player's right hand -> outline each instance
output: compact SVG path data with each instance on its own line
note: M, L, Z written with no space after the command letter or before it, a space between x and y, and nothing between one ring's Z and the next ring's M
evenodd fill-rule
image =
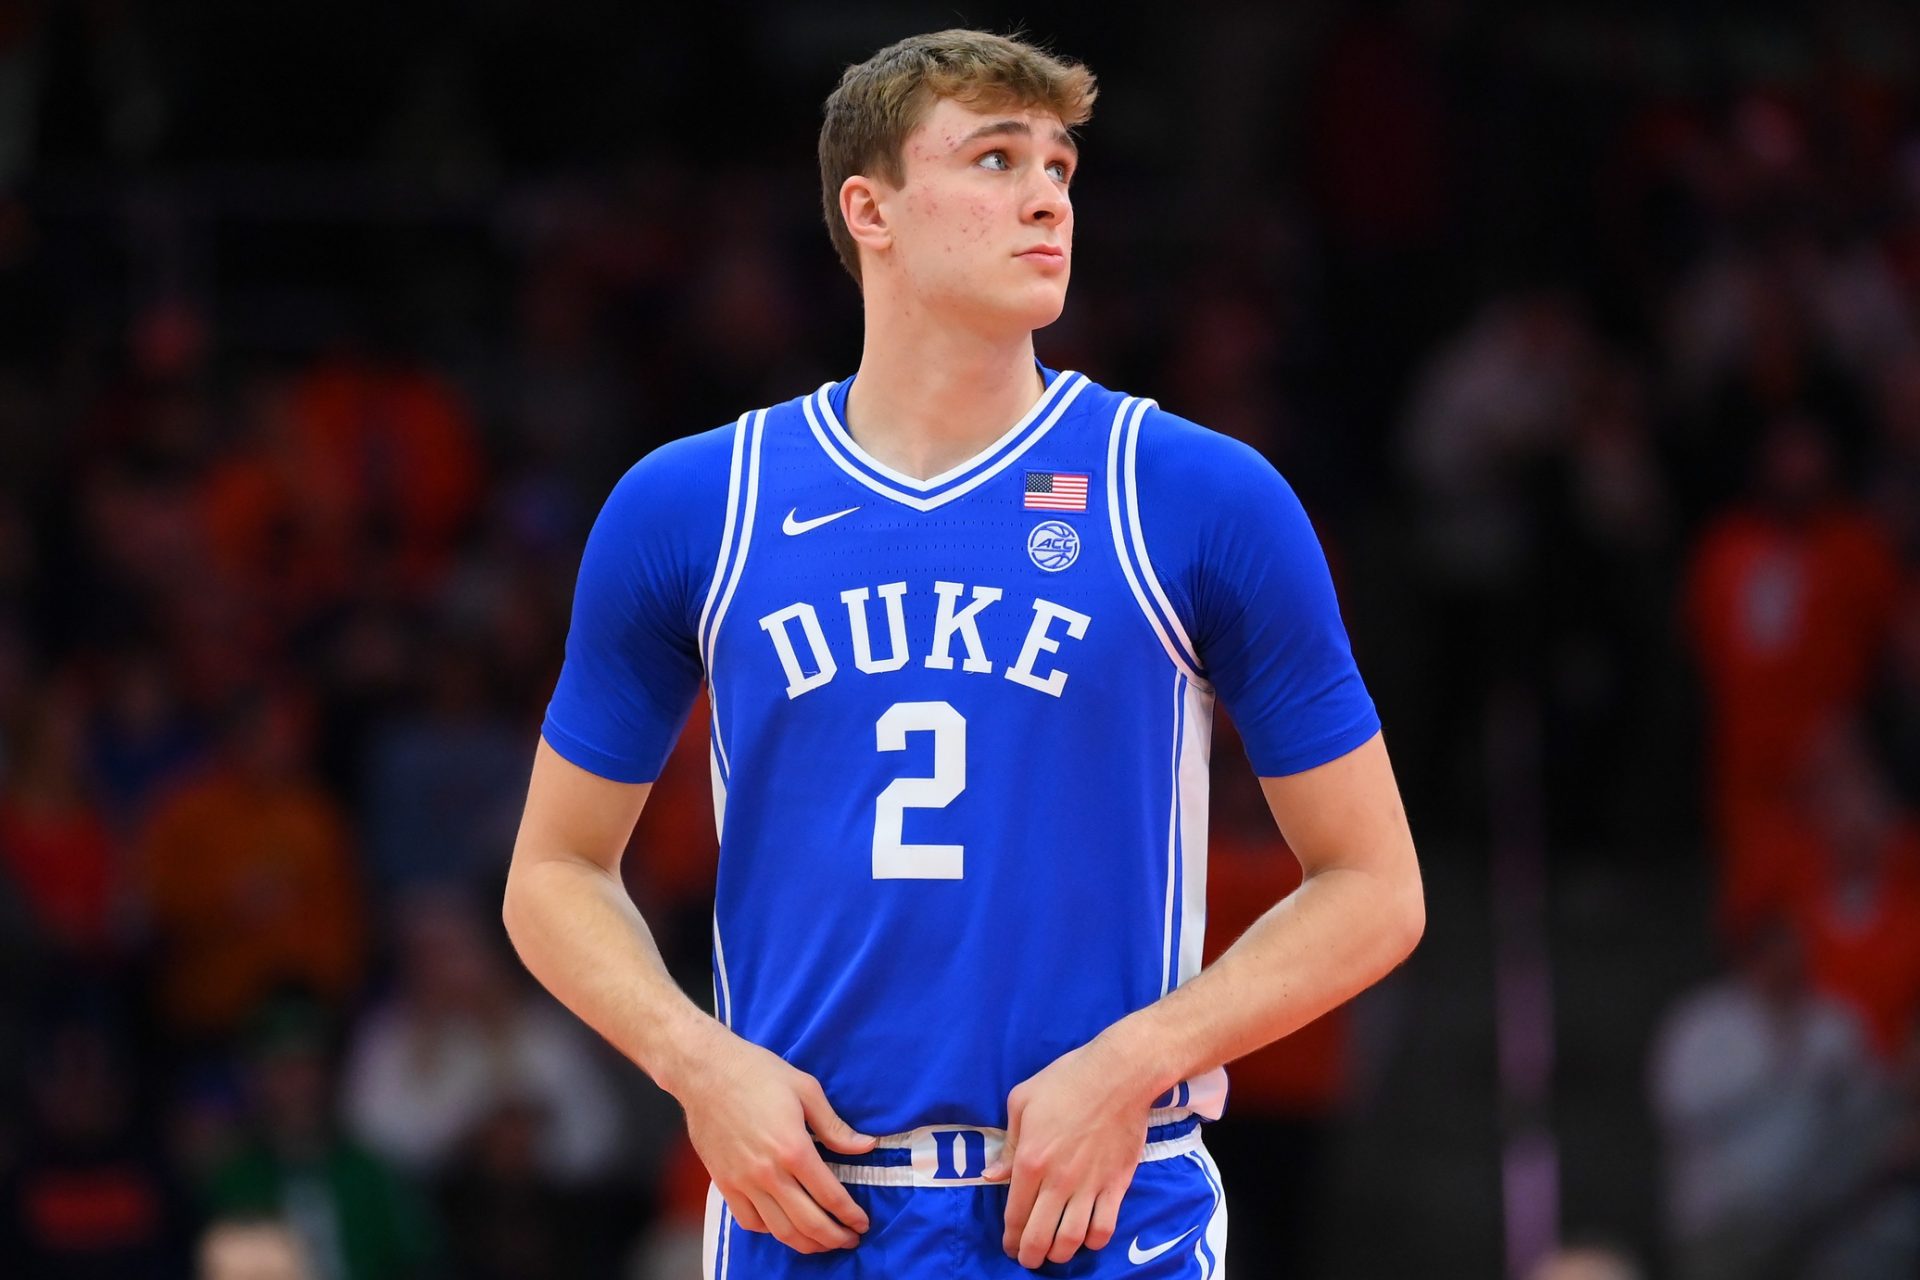
M704 1068L678 1091L691 1142L740 1225L750 1231L769 1233L798 1252L809 1254L856 1246L870 1219L827 1167L813 1141L843 1154L862 1154L872 1149L876 1138L858 1133L833 1111L818 1080L764 1049L723 1030L706 1049Z

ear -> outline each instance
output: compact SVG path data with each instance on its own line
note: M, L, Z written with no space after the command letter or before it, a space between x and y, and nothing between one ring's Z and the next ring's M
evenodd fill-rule
M883 183L863 175L855 174L845 179L839 192L840 212L852 238L857 245L878 253L890 248L892 241L891 228L887 218L886 200L895 192Z

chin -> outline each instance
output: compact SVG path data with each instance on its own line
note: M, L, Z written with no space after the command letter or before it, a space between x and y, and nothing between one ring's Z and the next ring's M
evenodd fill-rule
M1016 317L1022 328L1036 330L1049 326L1058 320L1064 311L1066 291L1063 281L1059 286L1025 291L1017 297L1002 300L1000 311L1012 318Z
M1066 281L1029 281L1015 287L992 290L972 289L956 290L922 300L934 309L967 326L994 330L1017 329L1028 331L1044 328L1058 320L1063 312L1066 298Z

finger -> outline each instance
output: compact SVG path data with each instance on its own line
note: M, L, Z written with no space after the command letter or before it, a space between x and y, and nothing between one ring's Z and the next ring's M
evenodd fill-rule
M1038 1267L1045 1259L1060 1223L1064 1204L1064 1196L1050 1187L1042 1190L1037 1198L1020 1240L1016 1257L1021 1266L1031 1269Z
M788 1215L771 1192L766 1192L756 1197L755 1206L770 1233L778 1240L799 1252L809 1254L822 1252L822 1245L799 1232Z
M722 1193L733 1219L745 1230L757 1233L768 1233L768 1227L749 1197L743 1194L730 1193L723 1188Z
M801 1186L822 1209L856 1232L865 1232L870 1226L869 1217L816 1153L810 1152L792 1171Z
M1031 1214L1040 1185L1039 1171L1024 1169L1010 1161L1008 1165L1010 1172L1009 1197L1005 1215L1005 1230L1003 1236L1003 1250L1010 1257L1015 1254Z
M1004 1182L1011 1179L1015 1153L1015 1140L1010 1130L1008 1136L1004 1141L999 1155L983 1170L981 1176L983 1180L992 1183Z
M830 1149L845 1154L862 1154L872 1149L877 1140L874 1136L859 1133L833 1110L817 1080L808 1075L799 1095L806 1121L819 1141Z
M1073 1257L1085 1239L1095 1200L1095 1193L1082 1192L1073 1196L1064 1209L1051 1246L1047 1251L1046 1259L1058 1263L1065 1263Z
M1085 1247L1096 1251L1104 1248L1111 1240L1117 1227L1117 1217L1124 1192L1108 1191L1101 1192L1095 1203L1085 1240Z
M1009 1123L999 1156L981 1173L984 1180L990 1182L1008 1181L1012 1174L1015 1151L1018 1144L1022 1111L1009 1096Z
M858 1235L831 1219L797 1182L790 1178L774 1189L773 1196L797 1233L811 1242L818 1251L853 1248L859 1241Z

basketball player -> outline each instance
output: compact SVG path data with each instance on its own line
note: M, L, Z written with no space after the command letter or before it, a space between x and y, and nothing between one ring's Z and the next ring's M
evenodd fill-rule
M506 925L531 971L682 1103L692 1142L711 1174L707 1276L951 1277L1223 1275L1224 1195L1199 1127L1223 1111L1226 1062L1300 1026L1377 980L1409 954L1425 920L1414 852L1370 697L1355 669L1320 547L1292 490L1256 452L1139 399L1037 363L1031 335L1061 314L1073 249L1073 137L1095 97L1091 74L1018 41L966 30L906 39L847 71L827 105L819 152L831 239L863 292L867 331L857 375L658 449L631 469L608 498L583 555L565 665L545 721L505 902ZM721 847L713 943L714 1017L677 990L616 872L630 830L703 678L711 695L711 763ZM1226 701L1306 881L1202 973L1207 755L1214 698Z

